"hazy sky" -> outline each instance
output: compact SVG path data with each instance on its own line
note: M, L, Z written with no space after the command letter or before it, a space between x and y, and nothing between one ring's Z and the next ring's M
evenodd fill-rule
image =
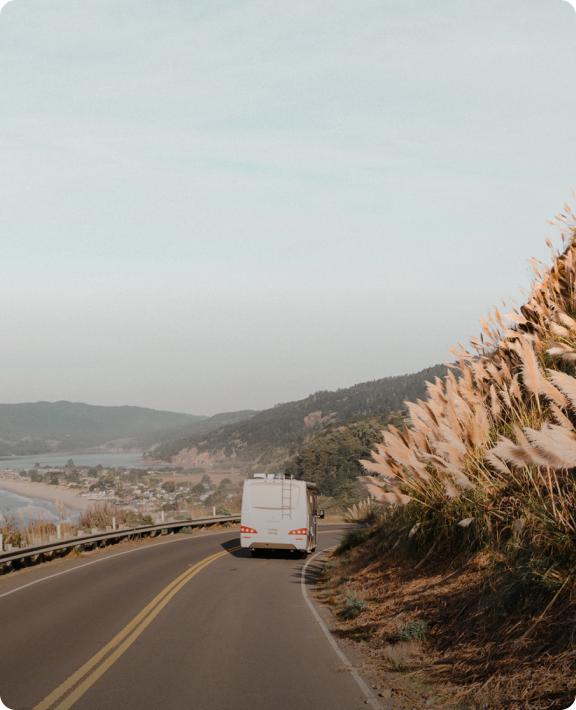
M261 409L311 393L420 369L450 358L448 347L479 333L478 317L531 282L527 257L547 259L546 236L559 245L558 231L548 224L576 189L576 11L565 0L193 0L12 0L0 13L0 182L1 298L0 402L69 400L108 405L129 404L203 414L247 408Z

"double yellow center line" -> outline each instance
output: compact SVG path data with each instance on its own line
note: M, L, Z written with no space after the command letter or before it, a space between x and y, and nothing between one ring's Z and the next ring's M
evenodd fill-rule
M168 603L182 588L189 581L204 568L216 560L241 548L237 546L225 551L217 553L202 560L177 578L164 589L128 624L100 651L35 707L34 710L47 710L54 706L53 710L67 710L117 661Z

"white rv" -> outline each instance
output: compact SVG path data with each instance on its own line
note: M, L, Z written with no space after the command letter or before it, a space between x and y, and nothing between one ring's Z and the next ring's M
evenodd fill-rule
M291 476L279 472L275 474L255 474L254 478L246 480L244 484L241 518L241 546L250 549L253 554L266 549L282 549L305 554L316 549L317 519L325 517L323 511L317 512L317 492L315 484L292 479Z

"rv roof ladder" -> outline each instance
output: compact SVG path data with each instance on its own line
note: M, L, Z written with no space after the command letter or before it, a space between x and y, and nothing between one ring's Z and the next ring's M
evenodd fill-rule
M291 480L283 477L281 482L282 488L282 503L281 514L282 518L291 518L291 502L292 484Z

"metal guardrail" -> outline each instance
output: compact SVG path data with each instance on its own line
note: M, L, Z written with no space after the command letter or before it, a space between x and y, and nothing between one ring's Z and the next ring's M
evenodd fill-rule
M49 553L51 557L57 551L110 540L120 541L122 539L137 535L148 534L155 531L168 530L176 531L185 527L204 527L226 522L240 521L240 515L232 515L228 516L216 516L157 523L157 524L112 530L79 536L22 548L17 548L7 551L0 551L0 568L5 564L31 557L35 557Z

